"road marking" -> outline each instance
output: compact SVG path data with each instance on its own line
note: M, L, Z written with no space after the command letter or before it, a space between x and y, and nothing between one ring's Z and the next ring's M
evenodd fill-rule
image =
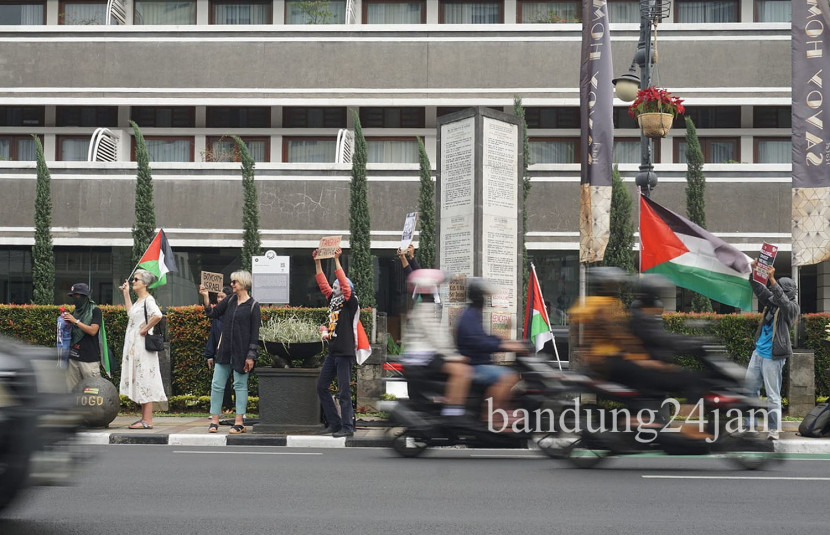
M642 479L690 479L713 480L761 480L784 481L830 481L830 477L788 477L766 476L681 476L659 475L642 475Z
M510 455L479 454L471 454L470 457L483 458L509 458L532 459L541 459L545 458L537 454L520 455L516 454Z
M236 451L197 451L175 450L173 453L192 454L218 454L227 455L231 454L244 455L324 455L320 452L258 452L250 451L252 452Z

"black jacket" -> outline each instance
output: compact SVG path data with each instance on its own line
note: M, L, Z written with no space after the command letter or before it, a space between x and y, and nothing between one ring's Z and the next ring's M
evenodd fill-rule
M235 372L242 373L246 359L257 360L258 345L261 316L259 303L252 298L239 305L235 294L219 302L214 308L205 307L205 315L212 319L222 318L222 328L220 341L215 356L215 364L231 364Z

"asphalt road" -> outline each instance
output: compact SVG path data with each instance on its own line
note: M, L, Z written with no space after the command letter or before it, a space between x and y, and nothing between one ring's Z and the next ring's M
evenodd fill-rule
M521 450L437 450L420 459L400 459L384 449L359 448L317 450L262 447L231 447L213 448L121 445L96 447L94 462L86 467L74 486L35 488L22 497L0 520L1 535L194 534L439 534L572 533L703 534L823 533L827 530L826 492L830 481L830 456L818 456L786 462L758 472L736 471L724 459L647 457L612 460L601 469L582 470Z

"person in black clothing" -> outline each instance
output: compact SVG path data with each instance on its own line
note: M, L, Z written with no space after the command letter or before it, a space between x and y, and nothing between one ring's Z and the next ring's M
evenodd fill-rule
M405 251L398 249L397 254L401 262L404 272L404 276L408 277L411 272L421 268L418 261L415 258L415 251L414 247L411 243Z
M67 373L67 382L69 389L73 390L82 379L89 377L100 377L100 352L97 338L102 319L101 311L90 297L90 287L84 283L77 283L72 286L68 294L72 299L75 308L72 314L65 311L62 315L64 320L73 325Z
M211 325L207 342L205 347L204 354L209 369L213 368L216 351L219 344L222 328L222 318L216 318L211 320ZM234 404L232 398L233 385L231 376L229 376L225 387L222 407L223 413L229 413L233 410ZM217 304L223 300L232 293L230 286L224 286L217 294Z
M203 297L205 313L211 319L222 318L222 329L214 361L214 371L211 389L211 422L209 432L214 433L218 431L219 418L226 382L233 371L236 406L235 424L230 429L229 434L245 433L244 418L248 400L248 376L257 359L259 332L261 321L260 305L249 295L252 282L251 274L246 271L238 271L231 274L231 287L234 293L213 307L210 306L208 290L200 284L200 293Z
M317 249L312 253L315 263L317 285L329 303L328 326L329 352L323 363L317 383L317 391L328 426L321 434L331 434L335 437L346 437L354 435L354 413L351 397L351 389L352 363L356 356L355 322L359 317L359 307L357 298L353 291L353 286L341 266L339 259L343 251L338 248L334 256L336 281L330 287L322 269L321 260L317 258ZM338 397L340 408L339 416L328 388L336 376L338 381Z

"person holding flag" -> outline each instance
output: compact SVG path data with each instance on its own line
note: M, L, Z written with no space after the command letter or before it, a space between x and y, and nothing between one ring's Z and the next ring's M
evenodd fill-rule
M155 281L148 286L149 290L166 284L167 280L166 275L170 272L178 272L174 254L163 230L164 229L160 229L137 264L136 268L142 268L147 271L155 277Z
M75 306L73 313L64 311L61 315L62 319L72 325L67 368L67 384L70 390L74 389L81 380L90 377L99 377L101 356L98 340L99 331L102 324L102 313L90 296L91 291L88 285L84 283L75 283L70 289L69 295Z

